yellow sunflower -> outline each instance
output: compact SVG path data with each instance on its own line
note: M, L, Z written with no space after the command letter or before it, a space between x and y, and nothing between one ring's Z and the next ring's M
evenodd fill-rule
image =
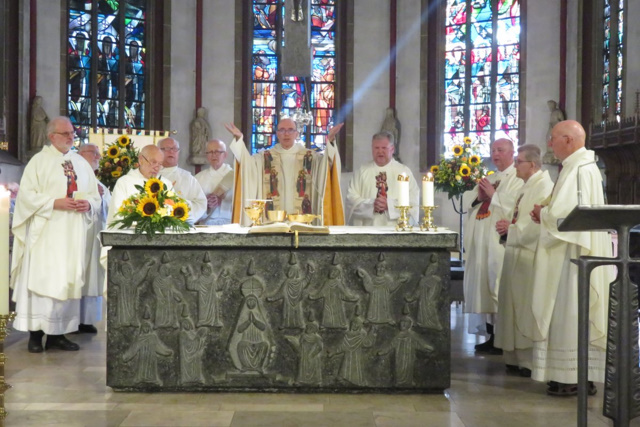
M460 145L454 145L452 149L453 154L457 157L463 154L464 150Z
M470 155L469 163L470 165L475 166L479 164L481 160L479 156L477 155L472 155L471 157Z
M459 170L460 175L464 176L465 177L470 175L471 173L471 169L466 164L462 164Z
M464 138L463 141L465 145L470 145L472 141L470 137L469 138L468 136Z
M120 163L126 166L126 165L130 165L131 161L131 158L129 156L125 155L123 155L120 159Z
M129 146L130 142L130 137L129 139L128 135L122 135L118 138L117 142L120 147L125 147Z
M431 165L430 172L433 173L435 175L439 170L439 166L437 165L433 165L432 167Z
M164 183L160 180L156 178L151 178L146 182L145 187L145 191L148 193L146 194L155 195L160 191L164 189Z
M186 203L179 202L177 203L176 203L173 209L173 215L174 217L183 221L186 221L188 217L189 213L189 209Z
M115 159L120 154L120 150L117 145L113 145L108 149L107 154L107 156L113 159Z
M151 216L157 211L159 206L157 201L155 198L148 196L144 196L140 201L137 206L137 210L144 216Z
M117 170L115 170L111 172L111 176L115 178L119 178L122 174L122 172Z

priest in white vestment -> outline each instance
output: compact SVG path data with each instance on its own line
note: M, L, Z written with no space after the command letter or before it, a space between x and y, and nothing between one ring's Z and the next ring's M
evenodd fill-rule
M56 117L47 125L47 135L51 144L46 146L29 161L22 176L13 219L14 244L11 272L11 282L17 315L12 327L21 331L30 331L28 350L33 353L54 349L76 352L80 347L66 338L64 334L77 331L80 321L80 304L85 278L87 232L92 223L93 213L99 209L100 203L98 184L91 166L80 156L72 150L75 132L70 120L65 117ZM42 345L43 334L47 335L46 346Z
M296 140L299 134L295 122L290 118L281 118L278 124L277 131L278 142L274 147L251 156L245 145L242 132L234 125L230 123L225 125L226 129L235 137L229 147L236 159L233 219L234 223L250 224L249 218L241 211L247 204L247 200L258 199L270 199L273 210L284 210L288 213L307 213L321 215L324 225L344 225L344 216L339 182L340 172L340 158L334 139L343 124L336 125L328 132L325 153L319 153L308 149Z
M233 170L225 161L227 157L227 150L226 145L222 140L214 139L207 143L205 154L210 166L196 175L196 179L200 184L205 194L207 201L207 210L198 223L205 225L221 225L231 223L232 215L233 190L234 178Z
M102 319L102 297L104 290L104 269L100 263L100 255L101 245L99 239L99 233L105 228L111 194L108 188L98 180L97 183L101 201L100 208L93 212L93 225L88 229L87 240L87 254L86 259L85 282L80 308L80 322L78 331L82 333L97 333L97 328L93 325ZM101 156L100 148L94 144L85 144L79 147L78 152L90 165L94 172L98 169Z
M372 139L372 153L373 161L362 166L354 175L350 183L346 203L346 220L349 225L360 226L395 226L401 211L397 210L399 192L398 175L405 174L409 177L409 196L411 208L410 213L411 221L414 225L418 223L419 217L419 189L410 169L393 158L395 147L394 137L391 133L384 131L375 134Z
M577 121L568 120L559 123L552 129L549 144L555 155L563 164L550 199L546 206L536 205L531 213L533 220L541 223L541 232L535 256L535 273L532 297L533 326L531 337L534 341L532 379L548 383L547 394L564 396L577 394L577 352L578 268L570 261L581 256L611 257L612 247L610 235L605 232L558 232L558 220L564 218L578 205L605 205L601 174L596 164L594 152L585 148L585 131ZM589 368L588 373L590 382L589 393L593 395L596 391L593 381L603 382L604 378L609 295L608 288L614 277L612 266L598 267L591 273L589 308Z
M475 334L489 334L489 341L475 346L476 351L500 354L501 350L494 348L493 326L498 306L498 294L499 280L505 248L500 244L500 236L496 230L496 223L502 219L511 219L518 192L524 183L517 175L513 165L514 151L513 141L506 139L498 139L491 144L491 161L497 167L497 172L482 179L474 189L464 194L468 214L465 226L464 244L466 260L463 284L464 292L464 311L475 315L469 315L469 332Z
M547 171L541 171L542 160L540 148L532 144L528 144L519 147L515 163L516 175L525 182L517 196L511 220L502 219L497 222L496 228L505 244L505 252L498 294L498 313L495 325L495 347L502 349L507 369L517 371L524 377L530 377L532 366L532 342L530 338L532 323L531 300L531 289L533 284L534 266L534 257L540 232L540 225L534 222L529 214L534 207L549 197L553 187L553 183Z
M107 223L108 228L116 219L115 216L121 206L123 201L133 195L137 194L141 191L135 188L136 185L144 187L145 182L150 178L157 177L162 180L169 190L173 190L173 186L171 182L163 176L159 176L164 159L164 154L156 145L147 145L141 149L139 157L139 168L130 170L127 174L118 179L113 191L109 208ZM103 251L103 257L106 255Z
M159 141L157 145L164 153L163 169L161 175L172 183L174 190L180 197L184 198L189 206L189 214L187 222L193 226L206 212L207 201L201 186L194 176L188 171L178 167L180 145L178 141L173 138L166 138Z

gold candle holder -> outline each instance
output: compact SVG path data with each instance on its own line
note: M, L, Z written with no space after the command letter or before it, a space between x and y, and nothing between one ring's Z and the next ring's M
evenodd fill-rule
M0 315L0 426L4 426L4 421L8 413L5 409L4 393L12 386L5 382L5 365L6 359L4 351L4 341L10 330L8 326L14 319L16 315L14 311L6 315Z
M396 209L400 210L400 215L397 221L396 227L396 231L412 231L412 227L409 223L409 212L412 207L410 206L396 206Z
M439 206L420 206L424 214L420 224L420 231L437 231L437 227L433 224L433 211Z

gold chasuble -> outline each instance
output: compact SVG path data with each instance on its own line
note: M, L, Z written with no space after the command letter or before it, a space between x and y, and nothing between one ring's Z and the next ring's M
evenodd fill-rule
M246 223L243 210L247 200L256 199L271 199L273 204L268 208L276 210L285 210L289 213L303 213L322 214L322 225L344 225L344 215L339 181L340 171L340 159L334 144L328 144L326 152L320 153L307 149L301 144L297 143L287 151L277 143L273 148L251 156L245 146L243 140L234 140L229 147L236 157L235 172L235 184L232 223Z

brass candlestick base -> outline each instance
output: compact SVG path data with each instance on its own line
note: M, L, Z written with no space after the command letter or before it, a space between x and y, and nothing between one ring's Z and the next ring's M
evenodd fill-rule
M8 413L5 409L4 398L4 393L12 386L5 382L5 363L6 359L4 351L4 341L9 332L9 328L8 326L9 322L13 321L16 315L14 311L12 313L5 315L0 315L0 426L4 426L4 421Z
M412 231L412 227L409 223L409 210L413 207L409 206L396 206L396 209L400 209L400 216L397 220L396 231Z
M433 224L433 211L439 206L421 206L422 211L423 209L424 215L420 224L420 231L437 231L437 227Z

